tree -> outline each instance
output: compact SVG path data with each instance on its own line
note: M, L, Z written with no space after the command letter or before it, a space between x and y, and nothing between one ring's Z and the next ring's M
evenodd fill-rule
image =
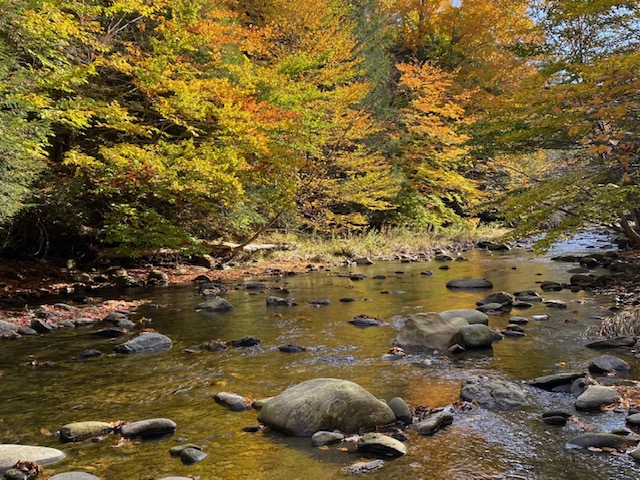
M561 236L571 233L589 223L600 223L624 234L635 244L640 245L639 225L638 158L640 143L638 137L639 80L638 31L638 5L631 2L608 1L590 2L553 1L544 3L544 23L549 34L548 49L551 54L538 75L531 77L522 89L513 93L490 124L502 149L524 152L540 149L557 150L563 152L558 163L548 176L538 179L526 188L509 193L504 204L508 218L519 225L517 234L532 233L555 212L563 212L563 218L545 239L544 246ZM609 36L610 31L631 33L623 37ZM594 28L605 28L605 33L594 34Z

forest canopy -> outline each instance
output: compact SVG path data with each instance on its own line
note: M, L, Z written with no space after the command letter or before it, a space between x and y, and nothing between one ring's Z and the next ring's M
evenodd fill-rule
M553 223L552 239L592 223L607 225L640 246L639 132L640 86L640 7L637 1L515 0L311 0L305 3L282 0L92 0L0 0L0 223L5 251L30 255L69 255L92 248L114 247L131 252L165 247L197 250L203 240L245 239L270 226L281 226L330 236L394 225L420 230L466 222L476 216L507 221L520 234L529 234Z

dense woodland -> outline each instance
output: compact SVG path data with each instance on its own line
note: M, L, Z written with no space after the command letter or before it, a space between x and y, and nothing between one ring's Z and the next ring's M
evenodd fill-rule
M557 235L576 230L586 222L609 225L640 246L640 3L636 0L307 0L0 0L0 220L4 254L75 255L97 248L114 247L131 252L159 247L197 249L202 241L222 239L247 240L265 228L279 227L329 236L397 225L421 231L483 218L508 222L521 236L553 223Z

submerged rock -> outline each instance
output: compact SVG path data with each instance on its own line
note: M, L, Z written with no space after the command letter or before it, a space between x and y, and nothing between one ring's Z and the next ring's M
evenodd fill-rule
M362 428L369 428L392 423L396 420L396 416L389 406L376 398L362 387L350 381L327 378L320 378L303 382L288 389L266 402L260 411L258 420L277 431L294 436L310 436L321 430L337 430L347 433L357 432Z
M266 305L269 306L275 307L276 306L293 306L297 305L295 299L273 296L269 296L266 300Z

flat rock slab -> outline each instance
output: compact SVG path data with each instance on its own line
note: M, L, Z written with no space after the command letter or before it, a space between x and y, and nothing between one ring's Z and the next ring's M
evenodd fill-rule
M410 427L418 433L427 436L435 434L438 431L451 424L454 419L452 415L444 411L440 411L429 415L424 419Z
M588 348L596 349L617 348L628 348L632 347L636 344L637 340L635 337L622 336L608 339L601 340L595 341L585 345Z
M57 449L46 447L9 444L0 444L0 469L4 469L9 468L19 461L26 461L35 462L41 465L53 464L62 460L66 457L65 453Z

